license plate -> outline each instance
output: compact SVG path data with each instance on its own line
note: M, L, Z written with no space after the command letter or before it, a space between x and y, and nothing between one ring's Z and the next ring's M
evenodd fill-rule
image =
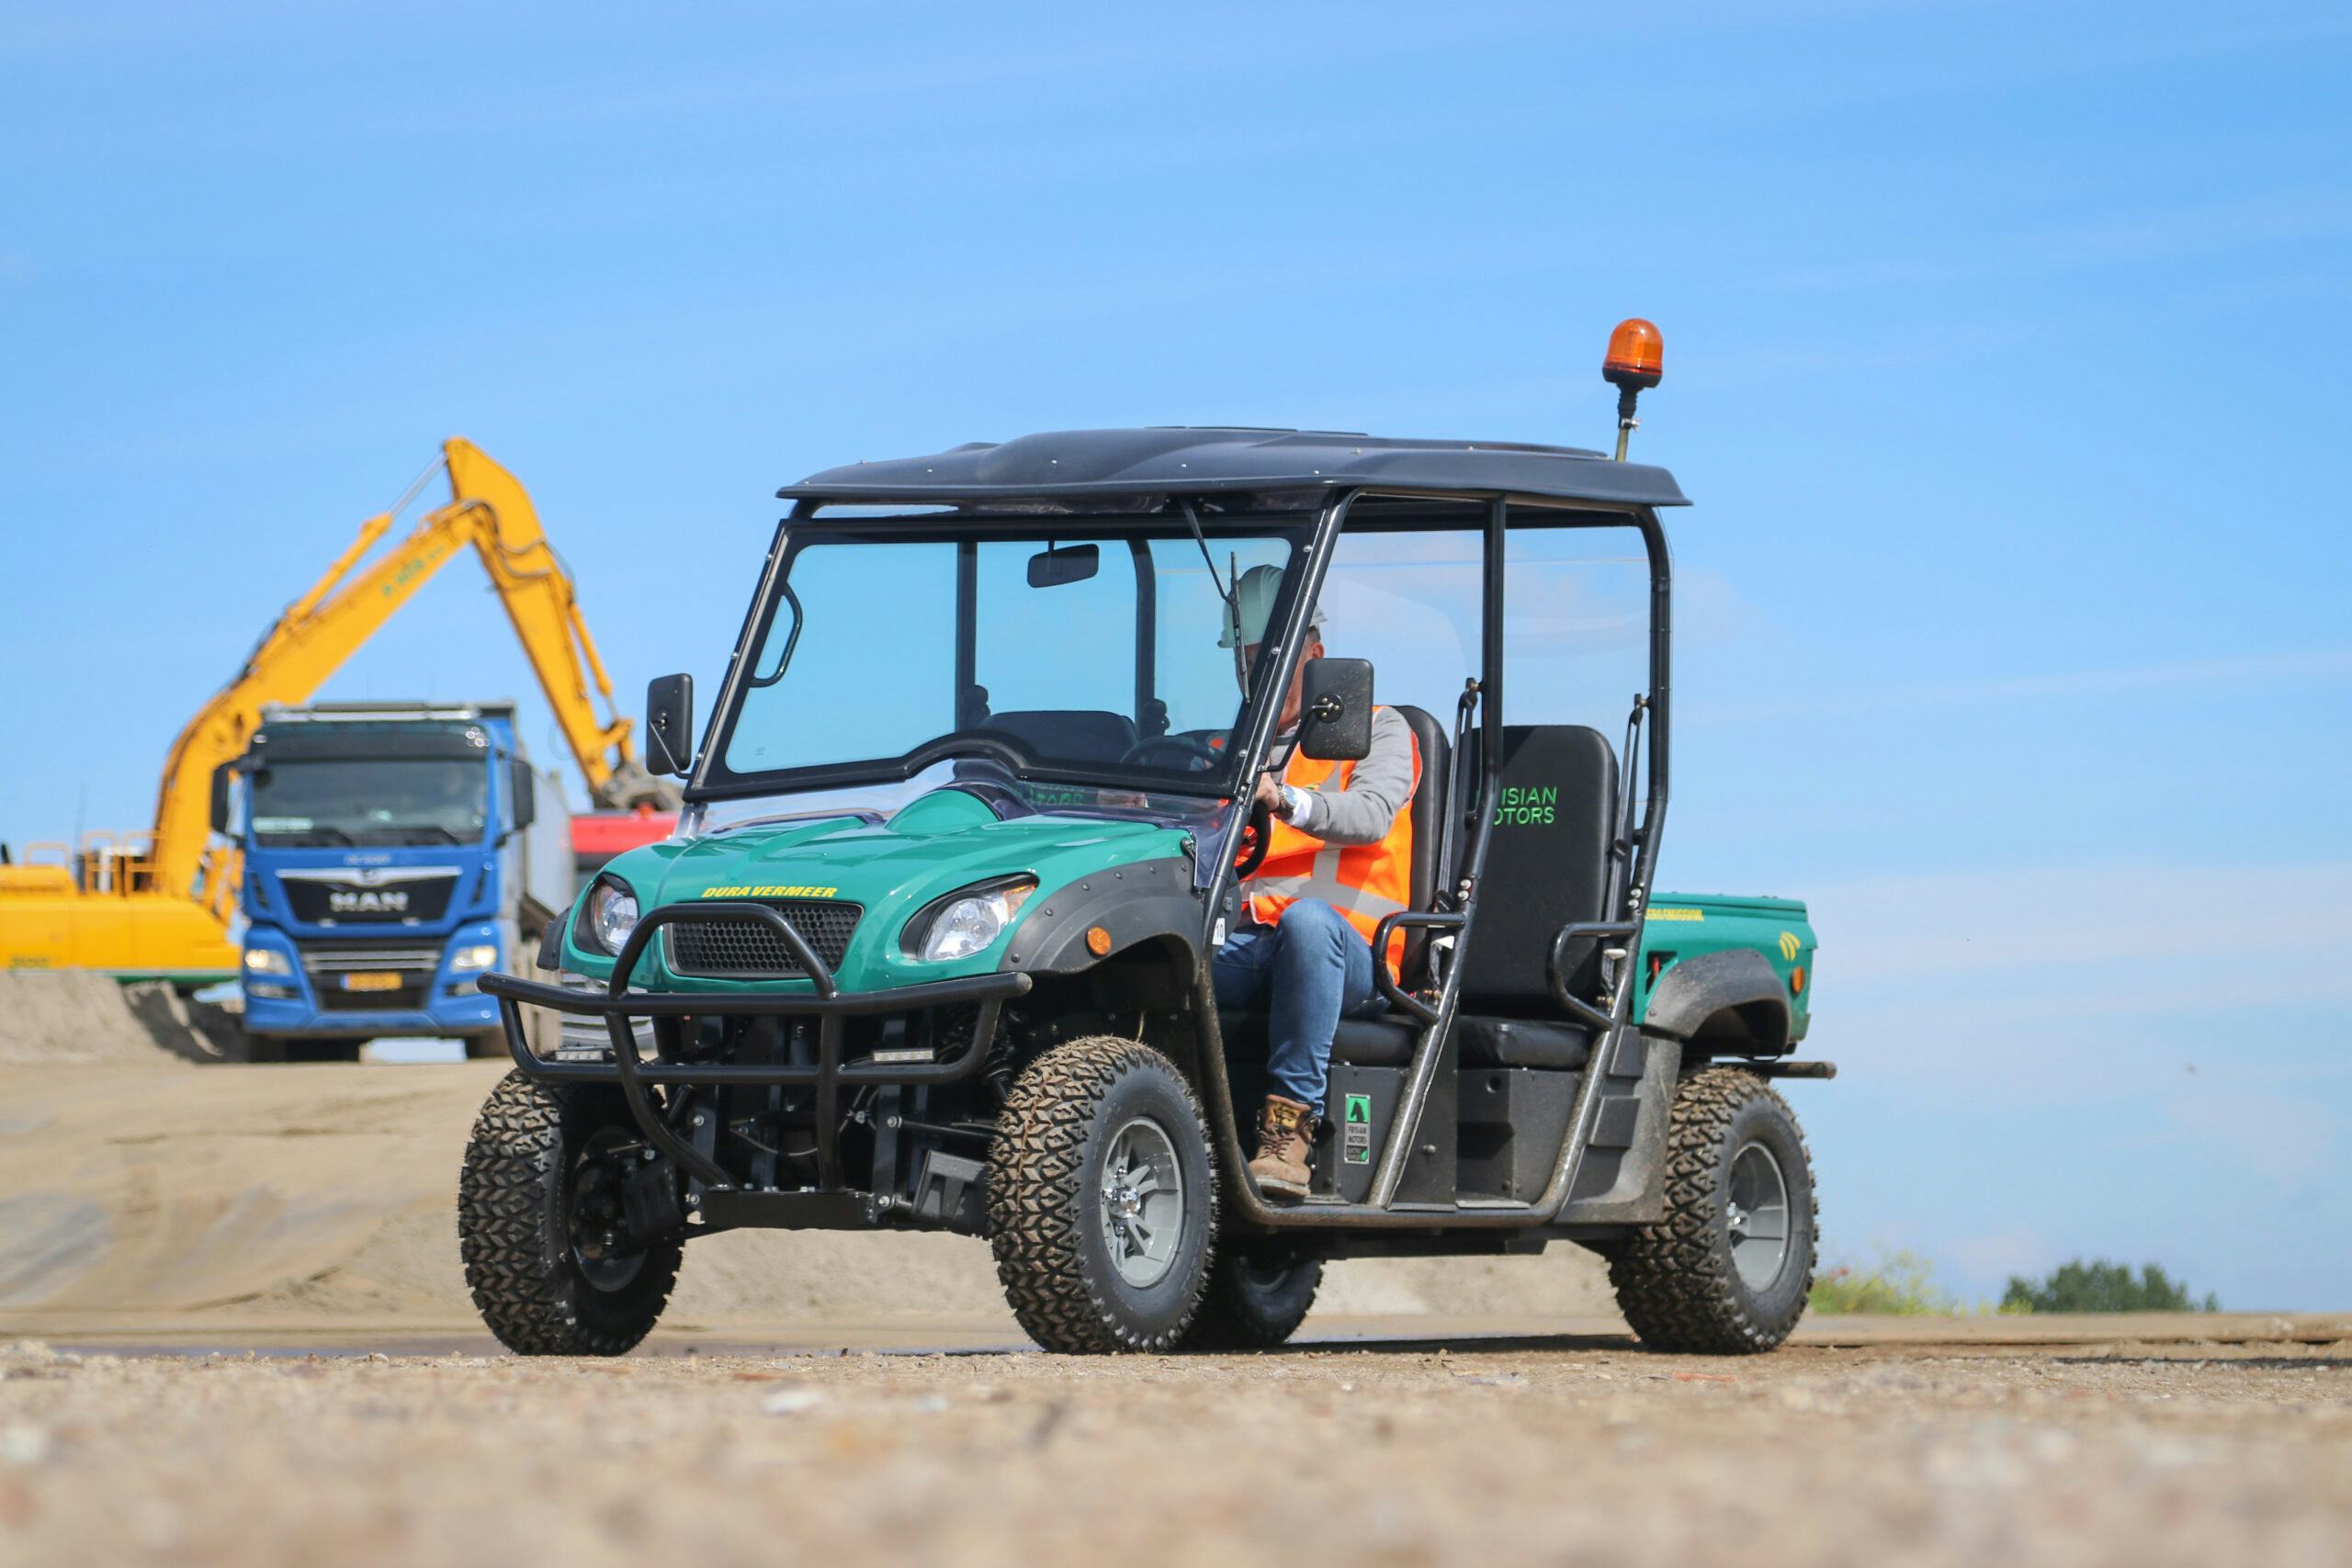
M399 990L403 983L403 977L397 972L354 972L342 976L342 989L352 992L377 992Z

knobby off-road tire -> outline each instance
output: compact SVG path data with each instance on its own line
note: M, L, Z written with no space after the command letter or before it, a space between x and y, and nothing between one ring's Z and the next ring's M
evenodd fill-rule
M1718 1066L1683 1078L1673 1101L1666 1165L1665 1217L1614 1250L1610 1275L1622 1313L1644 1343L1661 1351L1746 1355L1776 1348L1789 1335L1804 1313L1815 1266L1816 1208L1808 1151L1797 1122L1784 1100L1754 1073ZM1743 1211L1734 1202L1735 1168L1747 1159L1739 1184L1751 1195L1775 1171L1780 1179L1785 1247L1775 1273L1764 1281L1745 1278L1735 1255L1735 1235L1759 1230L1762 1207ZM1749 1151L1769 1156L1769 1168Z
M1294 1249L1276 1244L1238 1245L1228 1239L1219 1249L1195 1317L1181 1341L1185 1348L1204 1351L1238 1351L1272 1348L1289 1340L1310 1310L1321 1280L1322 1261L1299 1256Z
M1068 1042L1038 1057L1016 1079L991 1145L986 1190L989 1233L1001 1282L1021 1327L1049 1352L1087 1353L1173 1348L1191 1322L1210 1271L1217 1217L1216 1176L1203 1118L1191 1087L1169 1059L1148 1046L1111 1037ZM1164 1257L1136 1251L1136 1231L1119 1229L1121 1213L1136 1213Z
M599 1134L636 1134L619 1093L599 1087L558 1087L532 1081L516 1072L504 1078L485 1101L467 1147L459 1185L458 1233L466 1276L476 1305L497 1339L524 1355L620 1355L638 1344L657 1322L675 1280L683 1247L675 1240L656 1245L633 1257L633 1269L602 1264L608 1280L600 1284L574 1246L566 1209L581 1155Z

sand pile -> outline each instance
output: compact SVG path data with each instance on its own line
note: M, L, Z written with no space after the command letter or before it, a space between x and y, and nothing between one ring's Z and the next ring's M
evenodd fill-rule
M218 1058L224 1054L216 1032L221 1022L204 1017L215 1010L193 1008L165 985L149 984L126 987L102 975L74 971L0 973L0 1064L78 1063L153 1064L159 1048L179 1056Z
M480 1102L504 1069L500 1065L227 1066L196 1072L142 1043L132 1065L116 1058L0 1067L0 1337L148 1324L233 1328L342 1325L471 1331L477 1325L456 1254L454 1192L465 1139ZM953 1235L755 1233L709 1237L693 1244L668 1325L960 1319L1011 1326L985 1244ZM1324 1311L1343 1314L1587 1314L1609 1310L1596 1261L1571 1248L1535 1258L1349 1262L1329 1270ZM128 1050L118 1022L66 1031L64 1043ZM85 997L81 1026L107 1015L98 998Z

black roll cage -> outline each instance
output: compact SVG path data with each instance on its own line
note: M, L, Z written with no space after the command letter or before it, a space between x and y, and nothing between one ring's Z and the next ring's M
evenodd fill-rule
M1466 827L1467 851L1431 909L1390 914L1380 925L1374 950L1398 926L1450 931L1455 947L1433 1004L1404 993L1374 964L1384 993L1420 1025L1367 1202L1272 1206L1244 1180L1230 1194L1249 1224L1264 1230L1521 1229L1560 1223L1601 1100L1602 1066L1631 1028L1634 953L1665 821L1670 765L1672 555L1653 508L1612 509L1520 493L1352 487L1331 493L1313 517L1301 570L1288 573L1245 700L1232 779L1254 778L1271 753L1279 707L1267 698L1288 685L1341 532L1361 502L1374 502L1358 527L1401 531L1432 527L1429 505L1480 508L1455 526L1476 526L1483 538L1481 671L1463 696L1457 725L1478 724L1480 773L1475 813L1450 791L1444 842ZM1504 620L1508 536L1519 511L1543 513L1542 527L1628 527L1642 535L1650 573L1649 690L1634 697L1609 884L1608 919L1566 925L1553 942L1549 981L1555 1000L1596 1036L1555 1163L1543 1193L1532 1201L1464 1207L1394 1206L1458 1004L1464 950L1475 938L1478 894L1498 803L1505 708ZM779 913L762 905L717 901L647 910L601 995L492 974L481 985L499 1000L512 1055L529 1077L619 1082L647 1135L709 1189L738 1203L765 1203L775 1224L873 1224L874 1199L844 1205L845 1193L726 1193L726 1173L663 1127L643 1090L648 1084L807 1083L829 1104L842 1083L955 1081L978 1066L978 1047L933 1068L856 1066L839 1060L841 1017L972 1000L995 1008L1029 989L1028 976L1012 973L849 997L837 994L830 974ZM628 1019L646 1015L674 1035L676 1018L715 1010L713 997L629 993L635 962L661 924L746 914L773 927L815 984L812 991L729 994L723 1010L820 1017L820 1062L798 1067L638 1063ZM706 739L685 796L689 804L748 794L900 780L970 745L952 736L899 760L797 771L746 784L708 778L714 747ZM822 502L803 498L778 528L727 671L710 735L733 713L778 600L795 524L808 525ZM1193 979L1212 1131L1229 1170L1245 1166L1208 965L1204 960ZM537 1057L525 1042L519 1003L605 1019L611 1032L615 1063L556 1063ZM1560 971L1567 943L1595 938L1622 943L1622 957L1603 956L1601 1007L1569 993ZM1208 874L1197 951L1206 953L1233 878L1233 860L1222 845L1202 847ZM933 514L859 520L895 537L985 528L986 514ZM1283 525L1296 515L1240 512L1217 515L1210 532ZM1070 514L1070 526L1106 534L1145 520L1136 513ZM1640 811L1634 808L1636 763L1641 769ZM1457 746L1455 783L1468 771Z

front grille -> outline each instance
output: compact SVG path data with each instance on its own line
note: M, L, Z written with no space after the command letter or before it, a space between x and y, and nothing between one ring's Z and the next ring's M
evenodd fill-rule
M439 943L412 944L337 943L331 945L297 944L300 958L321 1010L370 1012L421 1010L425 1007L430 986L440 964L442 950ZM345 975L396 973L402 983L395 989L347 991L342 983Z
M332 946L300 944L300 956L306 972L314 976L369 971L420 971L428 976L438 969L442 950L439 943L418 944L336 944Z
M398 867L362 881L364 872L335 869L293 870L279 874L290 915L297 921L327 926L411 923L439 919L447 913L458 877L455 871L416 872Z
M795 977L804 974L800 965L770 927L743 918L681 921L664 927L669 965L675 974L699 977ZM843 900L788 899L770 902L808 943L829 970L838 968L863 912L862 906Z

